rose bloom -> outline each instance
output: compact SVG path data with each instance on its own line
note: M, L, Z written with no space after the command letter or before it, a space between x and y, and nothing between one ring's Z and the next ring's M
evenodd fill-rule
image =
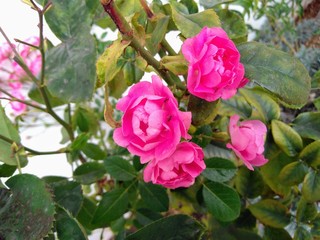
M244 68L240 61L240 54L235 45L229 38L226 33L222 28L216 27L210 28L204 27L199 34L191 38L185 40L182 46L182 52L184 56L189 63L188 71L187 86L188 90L191 94L207 101L214 101L220 98L224 99L228 99L235 95L238 88L242 87L249 81L244 76Z
M180 187L188 187L194 184L195 179L206 167L203 160L204 156L203 149L194 143L190 142L181 142L177 147L175 151L168 157L159 161L155 160L149 162L144 170L144 181L147 182L153 181L151 183L163 185L164 187L174 189Z
M264 149L264 145L267 129L265 125L261 121L257 120L249 120L243 121L238 124L240 118L238 115L234 115L230 118L229 131L230 137L231 139L231 143L228 143L226 146L234 151L235 154L241 159L248 169L253 170L253 166L261 166L267 163L268 161L263 155Z
M128 149L129 152L140 157L141 163L145 163L153 159L163 159L170 155L175 149L181 138L190 139L191 137L187 132L191 122L191 112L183 112L179 110L177 101L168 87L163 84L158 76L152 76L152 82L143 81L133 85L128 94L117 102L116 108L124 113L122 117L122 126L115 129L113 136L115 142L119 145Z

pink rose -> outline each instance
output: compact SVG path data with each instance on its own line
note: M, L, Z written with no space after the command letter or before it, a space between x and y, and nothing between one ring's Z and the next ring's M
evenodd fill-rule
M224 99L228 99L235 95L238 88L242 87L249 81L244 78L244 68L240 61L240 54L235 45L229 38L226 33L222 28L216 27L210 28L204 27L199 34L194 37L185 40L182 46L182 52L184 56L189 63L187 83L188 91L192 94L207 101L214 101L220 98Z
M204 156L203 149L194 143L190 142L181 142L177 147L175 151L169 156L161 160L156 160L149 162L144 170L144 181L148 182L152 181L152 183L157 184L163 185L164 187L174 189L180 187L189 187L194 183L195 179L206 167L203 160Z
M17 101L12 101L11 100L10 105L15 115L19 115L26 111L27 107L25 104ZM13 90L11 93L14 97L18 99L22 100L26 99L24 97L19 90Z
M238 115L233 115L230 119L229 129L229 133L231 138L231 143L228 143L226 146L234 151L235 154L241 159L248 169L253 170L253 166L261 166L267 163L268 161L263 155L264 149L264 145L267 129L265 125L261 121L257 120L250 120L242 121L238 126L238 122L240 118Z
M152 76L152 83L145 81L140 82L132 86L127 96L121 98L115 107L124 113L122 119L122 126L115 129L113 136L115 142L119 145L128 149L130 153L139 156L141 163L145 163L155 158L160 160L165 158L172 154L181 138L189 139L191 138L187 131L191 123L191 112L183 112L179 110L177 101L168 87L162 84L161 79L157 76Z

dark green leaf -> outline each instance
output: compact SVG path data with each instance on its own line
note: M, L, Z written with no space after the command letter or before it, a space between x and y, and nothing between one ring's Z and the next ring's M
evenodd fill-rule
M292 239L297 240L312 240L314 239L309 230L308 231L305 227L301 226L298 226L294 234L294 238Z
M162 216L159 212L152 211L151 209L143 208L141 208L137 210L137 217L136 215L137 220L140 224L145 225L152 223L152 222L157 220L163 217Z
M191 14L199 12L198 11L198 7L197 3L193 0L182 0L179 2L183 4L188 8L188 12Z
M299 159L303 160L304 161L309 165L313 167L318 167L320 164L320 140L317 140L308 145L300 152Z
M121 188L116 188L104 194L95 212L91 223L95 226L99 227L103 227L107 226L113 221L119 218L127 211L128 203L128 187L127 189Z
M84 163L75 169L73 173L73 177L76 181L86 185L86 184L90 184L95 182L99 180L103 177L106 172L104 165L100 163L96 162L88 162Z
M221 22L221 26L227 33L230 39L234 41L236 44L247 41L247 37L248 33L246 25L244 19L240 15L240 14L235 11L227 10L228 9L225 9L217 11L217 15L218 15Z
M210 125L204 125L202 126L197 128L193 135L192 141L198 145L203 148L208 145L211 141L211 137L213 133L212 129Z
M107 157L107 153L101 149L98 145L92 143L88 143L81 149L84 154L88 157L94 160L102 160Z
M162 240L166 239L167 240L171 239L180 240L199 240L204 232L204 227L198 222L192 218L188 216L178 214L180 215L175 215L163 218L156 221L142 228L136 232L128 236L125 240Z
M218 113L227 116L231 116L235 114L239 115L240 116L245 119L250 117L252 112L252 108L248 103L244 97L238 94L236 95L230 99L221 101L221 106Z
M225 182L231 179L235 174L237 170L237 169L234 163L229 160L221 158L210 158L206 160L205 159L206 168L202 173L203 176L212 181L219 182Z
M129 161L122 158L118 156L110 156L112 157L107 157L104 161L105 168L108 173L114 178L118 180L127 181L134 179L136 177L136 173L133 167L129 162Z
M79 150L83 148L87 143L87 142L89 139L89 134L85 133L81 133L81 135L80 133L72 143L70 147L71 147L72 150Z
M277 239L286 240L292 240L291 236L290 235L286 230L279 228L274 228L266 226L265 229L264 236L264 240L273 240Z
M191 14L187 14L182 12L179 8L178 4L172 1L170 5L171 5L172 11L172 16L173 20L177 27L181 32L183 36L187 38L192 37L199 33L203 27L207 26L208 27L216 27L220 26L220 23L219 18L213 9L207 10L205 10L199 13Z
M209 212L217 219L221 221L231 221L237 218L240 214L240 200L239 196L235 190L227 185L221 183L209 182L203 185L203 195L204 201L207 207Z
M296 119L293 122L293 128L304 138L309 138L315 140L320 140L320 112L306 112L298 115Z
M275 142L279 147L282 151L283 151L289 156L294 156L298 154L302 148L303 147L303 143L301 138L299 134L292 128L288 125L283 122L276 120L272 120L271 125L272 134Z
M313 202L314 203L309 203L303 198L305 197L301 197L298 203L296 217L297 222L306 222L314 220L317 216L318 211L317 210L317 203Z
M158 212L163 212L168 210L169 204L169 199L166 190L161 186L150 183L139 182L139 189L141 197L146 207Z
M279 119L280 117L280 108L279 106L270 96L260 89L256 88L252 89L247 89L243 88L238 91L241 93L256 112L253 112L255 119L259 119L264 122L267 123L272 120L275 119Z
M12 176L15 171L16 171L17 167L16 166L6 165L8 164L3 164L1 165L0 166L0 177L8 177Z
M251 171L247 169L247 168L243 166L244 167L240 167L235 178L235 185L237 190L240 194L246 198L254 198L259 196L263 191L265 186L261 175L259 171Z
M282 204L279 201L270 199L264 199L255 204L251 205L248 207L252 214L261 222L266 225L276 228L283 228L289 224L290 222L290 217L288 214L288 209Z
M90 15L85 0L74 1L52 0L52 7L46 12L45 17L51 31L61 40L66 40L76 35L81 31L87 30L89 35L90 28L89 30L90 22ZM88 26L88 29L84 28Z
M262 87L278 98L281 102L289 107L296 108L302 107L308 100L310 89L310 83L311 81L308 72L302 63L296 58L286 53L267 46L265 44L256 42L247 42L249 43L240 44L238 48L241 54L241 61L245 67L245 76L256 84Z
M96 115L92 109L82 107L78 107L74 113L72 117L72 122L74 130L77 126L79 128L81 132L89 132L95 134L97 130L99 124L97 120L97 116Z
M20 137L18 131L10 121L6 115L2 106L0 105L0 135L14 142L16 147L20 144ZM19 157L20 161L24 162L24 166L26 162L26 158L17 154L14 154L14 148L12 148L12 144L9 143L0 138L0 161L6 163L4 164L16 166L17 165L17 161L16 157L20 156Z
M91 223L94 213L95 212L97 207L95 203L91 200L89 198L85 197L83 200L83 203L79 212L77 216L77 220L86 228L90 230L92 230L95 228Z
M86 240L88 239L86 234L83 228L73 216L66 210L60 206L57 205L56 209L57 213L56 218L56 229L57 235L59 240L69 240L73 239L82 240Z
M55 211L54 204L50 191L42 180L33 175L27 174L20 174L10 178L6 183L10 190L4 189L0 189L0 237L3 239L13 239L17 240L32 239L41 239L47 235L52 226Z
M76 216L78 213L81 207L83 200L82 189L80 184L76 182L72 181L68 181L68 179L61 177L50 176L42 178L50 185L50 186L53 190L54 199L57 204L64 208L74 216Z
M301 162L300 161L296 161L288 164L280 171L279 178L282 184L290 186L297 185L302 182L308 170L306 166Z
M305 199L309 202L313 202L318 201L320 200L320 173L312 169L310 169L304 179L302 189L302 194Z

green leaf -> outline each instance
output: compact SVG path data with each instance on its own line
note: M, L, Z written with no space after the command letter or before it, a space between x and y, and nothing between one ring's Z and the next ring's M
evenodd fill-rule
M149 183L139 182L139 191L143 202L145 206L153 210L153 211L160 212L168 211L169 205L169 198L165 188L159 185L155 185L151 183Z
M248 207L252 214L261 222L266 225L276 228L283 228L289 224L290 222L290 217L288 214L288 209L282 204L279 201L271 199L264 199Z
M262 175L264 180L273 191L278 194L282 196L284 196L288 195L290 191L290 187L282 184L279 178L280 171L281 171L283 167L292 162L293 162L293 159L292 159L280 150L274 145L272 145L267 148L266 147L265 156L269 161L268 162L268 163L261 167L260 166L260 171Z
M1 239L14 239L18 240L31 239L41 239L47 235L51 228L54 218L55 211L54 204L50 191L42 180L33 175L27 174L20 174L10 178L5 184L11 189L0 189L0 235Z
M161 218L163 218L162 217L161 213L153 211L150 209L145 208L141 208L137 210L137 212L136 217L138 222L144 226L145 225L152 223L152 222L157 220Z
M46 84L50 93L54 96L66 102L80 102L90 100L92 97L95 85L96 75L95 63L96 57L96 50L93 36L88 33L79 32L78 35L63 42L57 46L47 51L46 56Z
M198 11L198 4L193 0L182 0L179 2L183 4L188 8L188 12L191 13L197 13Z
M191 111L192 115L192 122L195 126L199 126L211 123L217 114L220 107L220 100L217 100L212 102L208 102L195 96L191 95L190 94L188 105L188 111Z
M277 239L286 240L292 240L291 236L290 235L286 230L279 228L274 228L266 226L264 229L265 229L264 234L264 240L273 240Z
M72 117L72 122L74 130L77 126L81 132L89 132L93 134L95 134L97 131L99 123L97 119L97 116L95 112L91 109L90 108L78 107L75 111Z
M200 0L200 5L204 6L204 8L211 8L216 6L217 5L224 3L232 2L235 0Z
M308 231L305 227L301 226L298 226L294 234L294 236L293 240L312 240L314 239L312 235L309 230Z
M50 186L53 189L54 201L69 212L74 216L78 216L77 215L81 207L83 201L83 197L81 185L78 183L73 181L69 181L69 180L63 177L49 176L43 178Z
M225 182L230 180L235 174L237 170L237 169L234 163L229 160L221 158L210 158L205 160L206 168L202 173L203 176L208 179L212 181L219 182Z
M9 119L6 115L4 110L1 104L0 105L0 135L16 143L17 147L20 143L20 138L19 134L17 130ZM12 149L12 144L9 143L0 138L0 161L6 163L4 164L15 166L17 165L17 161L16 157L20 156L19 157L20 161L24 162L24 166L26 161L27 161L25 157L14 154L14 149Z
M154 55L158 52L160 47L159 45L164 38L168 27L169 20L169 16L160 15L156 15L150 20L155 23L155 26L151 34L151 36L150 40L147 41L147 46L149 51Z
M231 116L235 114L239 115L240 116L245 119L250 117L252 112L252 108L248 103L244 97L239 94L238 94L227 100L223 100L221 101L221 105L219 110L219 114L226 116Z
M245 76L253 82L267 90L276 97L284 104L289 107L296 108L302 107L308 100L310 89L310 83L311 81L308 72L302 63L296 58L286 53L267 46L265 44L256 42L248 42L238 46L241 56L241 61L245 67Z
M257 113L257 115L253 113L255 119L259 119L264 122L267 123L272 120L275 119L279 119L280 117L280 108L279 106L270 96L260 89L256 88L252 89L247 89L243 88L238 91L242 94L247 101Z
M217 11L217 15L218 15L221 22L221 26L226 32L231 40L235 42L237 44L242 42L246 42L247 40L248 31L244 20L243 18L240 14L235 11L231 11L226 9L221 10Z
M85 163L84 163L75 169L73 173L73 177L76 181L86 185L89 184L93 183L103 178L103 177L106 172L106 170L103 164L96 162L87 162Z
M305 176L308 171L308 168L300 161L296 161L291 163L290 163L283 168L280 172L279 176L279 180L280 180L282 184L290 186L297 185L302 182Z
M272 120L271 125L272 134L275 142L279 147L282 151L283 151L289 156L294 156L298 154L302 148L303 147L303 143L301 138L299 134L292 128L288 125L283 122L276 120Z
M29 98L41 104L45 104L45 103L42 96L40 90L35 86L37 85L33 84L29 92L28 93ZM45 87L43 88L46 93L51 106L54 107L60 106L64 104L65 104L65 102L58 98L52 96L48 90L47 87Z
M87 229L92 230L95 228L91 223L92 220L97 207L95 202L86 197L84 197L82 206L77 216L77 220L81 223L81 225Z
M188 64L183 55L179 54L180 55L170 56L165 56L161 59L160 64L166 69L167 69L176 75L182 75L187 74L188 70Z
M91 223L95 226L98 227L104 227L110 225L111 222L119 218L127 211L128 203L128 187L127 189L121 188L116 188L104 194L95 212ZM131 184L129 187L130 188Z
M15 166L13 166L5 164L1 164L0 167L0 177L8 177L12 176L15 171L16 171L17 167Z
M177 27L181 32L184 37L189 38L194 36L200 32L202 28L206 26L209 27L216 27L220 26L220 23L219 18L213 9L207 10L205 10L199 13L192 14L188 14L181 12L177 3L172 1L170 5L171 5L172 11L172 16L173 20Z
M320 200L320 173L312 169L310 169L306 176L305 176L302 187L302 194L305 199L309 202L313 202L318 201Z
M314 220L317 216L318 211L317 210L317 203L313 202L314 203L309 203L303 198L305 197L301 197L298 203L297 208L296 218L297 222L304 222L308 223L310 221Z
M107 82L111 81L116 75L120 70L124 63L124 61L118 61L120 57L125 49L130 43L130 41L124 41L120 39L119 39L115 41L114 41L112 45L110 45L98 59L96 63L97 78L98 78L96 85L96 87L100 87L102 86Z
M309 165L315 168L317 168L320 164L320 140L317 140L308 145L301 151L298 158L304 161Z
M293 128L299 133L301 137L305 138L309 138L315 140L320 140L320 112L306 112L298 115L294 121L292 123Z
M128 236L125 240L157 240L172 239L195 240L200 239L205 229L199 222L192 218L186 215L178 214L179 215L174 215L160 219L140 229L136 232Z
M248 198L255 198L259 196L263 192L265 185L263 181L262 177L259 171L251 171L247 169L247 168L243 166L244 167L240 167L237 173L235 180L235 186L237 190L243 197Z
M49 26L51 31L61 40L66 40L71 38L76 35L81 31L84 31L85 28L89 35L90 30L89 28L91 21L89 12L85 0L74 1L52 0L52 7L46 12L45 17L46 21Z
M75 218L73 218L71 214L61 206L57 205L56 209L57 213L56 218L56 228L57 236L59 240L69 240L73 239L82 240L86 240L88 239L84 229L83 228L78 222Z
M87 143L87 142L89 139L90 138L88 133L81 133L81 135L80 133L72 143L70 147L73 150L79 150L83 148Z
M218 220L226 222L231 221L237 218L240 214L240 200L239 196L235 190L227 185L220 183L212 182L208 182L203 185L203 197L209 213L210 213Z
M139 81L143 76L146 69L140 69L138 66L137 59L139 56L139 54L131 47L127 47L123 55L124 57L125 63L122 69L123 73L123 77L126 82L127 87L130 86L135 83L139 82ZM115 78L114 80L120 80Z
M107 172L114 178L118 180L124 181L128 181L133 179L136 177L136 173L133 167L129 162L129 161L122 158L118 156L110 156L112 157L107 157L104 161L104 165Z
M101 149L98 145L91 143L87 143L81 150L86 156L94 160L102 160L107 157L107 153Z

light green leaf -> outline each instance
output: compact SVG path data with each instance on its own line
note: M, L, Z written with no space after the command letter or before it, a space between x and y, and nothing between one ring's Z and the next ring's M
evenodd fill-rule
M288 213L288 209L282 204L279 201L271 199L264 199L255 204L251 205L248 207L252 214L261 222L266 225L276 228L283 228L289 224L290 222L290 217Z
M268 91L280 100L284 104L289 107L296 108L300 108L307 102L311 86L311 80L307 70L301 62L296 58L286 53L267 46L265 44L256 42L248 42L238 46L241 56L241 61L245 67L245 76L253 82Z
M237 218L240 214L240 200L239 196L235 190L227 185L220 183L212 182L208 182L203 185L203 197L209 213L210 213L218 220L226 222L231 221Z
M91 223L95 226L100 227L104 227L110 225L111 222L119 218L126 212L128 205L128 188L126 189L120 188L116 188L104 194L95 212Z
M120 70L125 62L123 60L119 61L118 61L124 50L130 43L130 41L124 41L120 39L115 40L113 44L106 48L104 52L98 59L96 63L97 78L98 78L96 85L96 87L100 87L102 86L107 82L111 81L116 75Z
M202 173L203 176L208 179L212 181L219 182L225 182L231 179L235 174L237 170L237 169L234 163L229 160L221 158L210 158L205 160L206 168Z
M253 112L252 115L254 115L255 119L259 119L264 122L267 123L272 120L275 119L279 119L280 117L280 108L279 106L270 96L260 89L256 88L252 89L248 89L243 88L238 90L241 94L247 101L257 113Z
M179 54L180 55L170 56L165 56L161 59L160 63L164 68L169 70L176 75L182 75L187 74L188 70L188 64L183 55Z
M73 177L76 181L86 185L86 184L90 184L95 182L99 180L103 177L106 172L106 170L103 164L96 162L87 162L82 164L74 170L73 175Z
M218 11L217 12L217 16L218 15L221 22L221 26L226 32L231 40L237 44L242 42L246 42L247 40L248 31L245 22L243 18L240 14L235 11L227 10L228 9L223 9Z
M66 102L80 102L90 100L93 94L95 85L96 75L95 63L96 57L96 52L95 43L92 35L79 32L79 34L73 38L68 39L57 46L47 51L46 58L46 84L49 91L52 95Z
M243 197L248 198L255 198L259 196L263 192L265 185L263 181L262 177L259 171L252 171L247 169L247 168L243 166L241 167L240 167L235 178L235 186L237 190Z
M107 153L101 149L98 145L91 143L87 143L86 146L85 144L81 150L86 156L94 160L102 160L107 157Z
M301 137L305 138L309 138L315 140L320 140L320 112L306 112L298 115L294 121L292 123L293 128L299 133Z
M290 163L283 168L280 172L279 176L279 180L280 180L282 184L290 186L297 185L302 182L308 170L308 168L300 161L297 161Z
M302 194L305 199L309 202L313 202L318 201L320 200L320 173L312 169L311 168L305 177L305 178L303 182L302 189Z
M308 145L301 151L298 158L304 161L309 165L316 168L317 167L320 165L320 140L318 140L313 142Z
M32 239L41 239L47 235L51 228L53 223L55 211L54 204L50 190L45 184L46 183L34 175L28 174L20 174L12 177L6 181L6 185L11 189L0 189L0 235L2 239L13 239L17 240Z
M275 142L279 147L282 151L283 151L289 156L294 156L298 154L304 145L300 136L295 130L285 123L278 120L272 120L271 125L272 134Z
M172 11L172 16L173 20L177 27L181 32L184 37L189 38L194 36L200 32L202 28L206 26L209 27L219 27L220 23L219 18L213 9L205 10L199 13L191 14L187 14L180 11L178 6L177 3L172 1L170 5L171 5Z
M167 29L169 21L169 16L161 15L157 15L151 19L155 24L155 26L153 30L152 29L151 37L149 41L147 41L147 46L149 51L154 55L157 53L160 47L159 45L164 38L167 31Z
M155 185L151 183L149 183L139 182L139 189L142 200L145 206L157 212L163 212L168 210L169 204L169 198L165 188L159 185Z
M231 98L227 100L223 100L221 101L221 105L219 110L219 114L226 116L231 116L235 114L239 115L240 116L245 119L250 117L252 113L252 108L248 103L244 97L239 94L237 94Z
M56 229L57 235L59 240L69 240L73 239L82 240L86 240L88 239L85 231L78 221L65 209L57 204L56 210L57 212L56 219Z
M107 172L114 178L118 180L127 181L134 179L136 177L136 173L132 165L126 160L118 156L110 156L104 160L104 165Z
M217 5L224 3L226 3L236 1L234 0L200 0L200 5L204 6L204 8L211 8L216 6Z
M140 229L136 232L128 236L125 240L162 240L166 239L167 240L171 239L196 240L200 240L203 233L205 229L200 223L191 217L186 215L179 214L173 215L168 217L162 218Z
M0 103L0 135L16 143L17 147L20 143L20 138L19 134L17 130L12 123L8 118L5 113L3 108ZM0 161L5 163L6 164L14 166L18 165L17 164L17 154L12 154L14 153L14 149L12 149L12 144L9 143L0 138ZM26 162L26 158L22 156L19 156L20 161L22 161Z

